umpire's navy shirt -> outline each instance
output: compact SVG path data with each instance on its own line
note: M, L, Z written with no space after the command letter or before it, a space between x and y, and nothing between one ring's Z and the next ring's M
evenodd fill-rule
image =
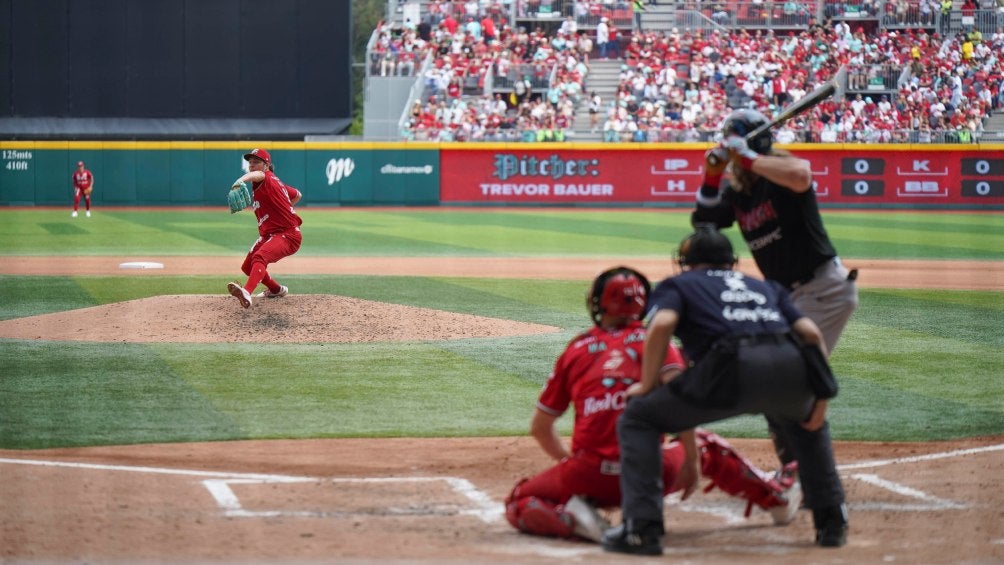
M790 300L786 289L777 281L762 281L732 270L722 269L694 269L664 280L654 290L649 301L647 317L651 318L660 309L676 310L680 318L674 334L682 341L684 352L690 362L695 363L702 357L716 340L727 335L751 335L785 333L790 330L791 323L803 316Z

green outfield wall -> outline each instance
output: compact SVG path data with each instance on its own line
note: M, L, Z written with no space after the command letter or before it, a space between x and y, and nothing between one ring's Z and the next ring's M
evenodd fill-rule
M133 142L0 141L0 206L58 206L72 203L71 175L78 161L83 161L96 177L93 201L96 206L224 206L230 184L247 169L241 155L255 147L269 149L279 178L303 192L301 206L538 205L691 207L703 177L703 155L709 144L616 144L582 143L545 144L471 143ZM886 145L794 144L785 147L811 162L817 197L824 206L867 207L1004 209L1004 145Z
M437 147L423 148L392 144L306 144L301 142L251 143L209 142L0 142L0 205L65 205L72 202L71 174L80 160L95 176L94 205L124 206L139 205L225 205L227 192L232 182L247 169L241 155L255 147L267 148L272 156L277 175L286 183L303 191L303 205L435 205L439 203L439 152Z

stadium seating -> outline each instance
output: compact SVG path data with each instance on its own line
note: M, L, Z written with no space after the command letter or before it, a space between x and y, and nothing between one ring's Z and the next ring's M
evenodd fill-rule
M713 141L723 118L735 108L752 107L769 115L831 78L841 65L848 70L839 96L776 131L780 142L966 142L979 140L991 119L1004 110L1004 28L985 36L972 26L943 35L927 0L826 0L819 11L833 19L817 25L797 4L728 1L725 5L701 8L712 16L724 10L735 23L760 16L753 11L780 9L770 17L792 16L788 32L734 25L726 29L654 29L621 33L618 53L621 71L615 92L604 93L608 100L602 111L600 140L611 142ZM369 77L421 75L422 90L401 122L401 139L443 141L559 141L575 139L575 117L585 110L591 60L596 59L595 25L602 16L630 24L630 16L618 2L497 0L486 2L423 1L420 25L382 24L374 34ZM552 25L512 27L509 17L537 18L554 13Z

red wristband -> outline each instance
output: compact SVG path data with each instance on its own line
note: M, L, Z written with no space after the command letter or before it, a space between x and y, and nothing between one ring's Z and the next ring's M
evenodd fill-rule
M751 156L744 154L741 157L741 167L747 170L751 170L754 162L760 155L754 154Z
M716 191L718 191L720 186L722 175L721 173L715 174L705 173L703 184L705 186L712 188Z

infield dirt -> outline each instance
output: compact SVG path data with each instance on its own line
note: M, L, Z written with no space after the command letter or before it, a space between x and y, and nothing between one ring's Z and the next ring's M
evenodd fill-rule
M813 547L810 515L803 510L790 526L776 528L762 511L743 519L743 504L716 491L667 505L666 556L657 559L606 555L595 544L530 537L516 533L501 516L501 502L518 479L546 468L551 463L529 438L506 438L287 440L123 446L0 452L0 562L188 562L487 563L746 563L778 565L814 563L1004 563L1004 436L930 443L837 443L835 447L851 509L850 543L836 550ZM411 274L453 276L511 276L586 280L619 260L509 260L459 258L435 264L427 260L292 257L277 265L275 273ZM847 262L862 269L861 286L1004 289L1002 263ZM233 274L236 258L100 258L21 258L0 265L3 274L126 274L116 266L131 259L164 262L165 270L133 271L127 274ZM177 300L196 300L218 307L219 316L242 316L249 323L282 326L272 309L296 296L264 303L244 312L223 289L227 279L221 278L221 296L149 298L143 308L114 313L121 305L103 306L106 320L131 319L167 304L166 312L178 312ZM91 308L51 315L60 317L34 323L31 339L74 339L54 332L100 324L102 311ZM767 440L736 440L736 446L762 468L771 468L775 461ZM222 339L220 326L196 327L190 317L177 317L175 325L208 341ZM655 277L672 272L663 260L630 263ZM386 316L439 315L387 305ZM515 324L504 331L554 331L550 327ZM137 328L104 326L97 333L129 334ZM176 341L178 335L166 333L142 337L152 341ZM489 319L483 330L502 327ZM426 339L449 339L447 335L428 334ZM86 318L67 317L87 309Z

